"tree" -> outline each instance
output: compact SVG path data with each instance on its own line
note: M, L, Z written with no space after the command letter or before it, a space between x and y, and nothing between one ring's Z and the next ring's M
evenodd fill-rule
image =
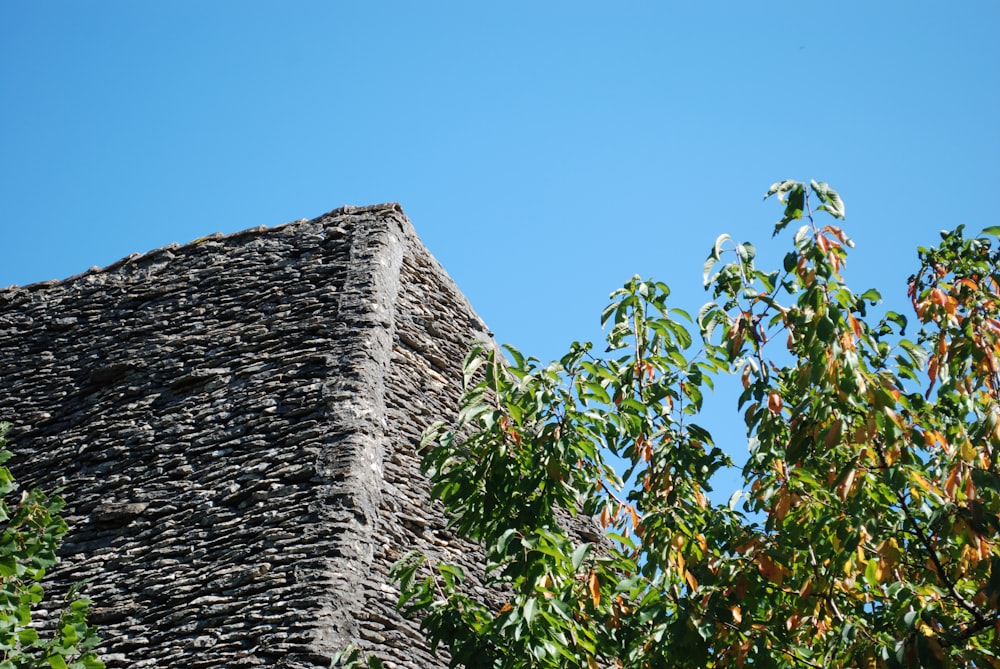
M944 234L938 247L918 249L919 267L907 285L919 331L906 339L907 317L891 311L876 317L877 291L851 292L842 276L851 242L838 225L817 223L811 204L837 219L845 217L842 198L825 183L782 181L767 191L785 206L774 235L796 220L803 220L779 271L757 269L754 246L719 236L705 265L704 283L714 299L694 318L670 305L667 285L635 277L613 294L601 320L608 328L606 354L580 343L548 366L511 348L475 347L465 362L465 390L457 426L435 425L425 436L423 465L456 534L481 544L486 554L484 580L510 597L495 611L464 592L462 570L412 553L395 566L401 607L417 615L432 646L447 645L453 667L1000 667L1000 300L1000 226L966 239L962 227ZM718 375L732 373L743 383L738 407L750 441L744 488L725 504L712 503L706 494L713 474L732 464L697 420L704 394ZM566 516L594 516L605 530L608 542L593 546L571 531ZM626 464L615 472L613 456Z
M104 663L98 660L93 648L97 642L96 629L87 623L89 600L80 596L75 588L71 590L66 604L52 630L42 636L32 622L32 611L43 602L43 589L40 583L47 569L57 563L56 548L69 528L58 514L65 502L58 496L48 496L38 490L24 491L12 510L6 500L19 489L11 473L3 464L12 456L4 437L10 424L0 422L0 521L3 529L0 538L0 669L103 669Z

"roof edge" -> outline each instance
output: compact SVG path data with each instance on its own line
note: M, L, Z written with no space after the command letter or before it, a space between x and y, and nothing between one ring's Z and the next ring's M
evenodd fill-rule
M300 219L272 226L261 225L229 233L215 232L184 243L173 242L142 253L136 252L124 257L105 266L93 266L88 269L64 278L46 280L22 285L14 284L0 287L0 296L5 292L17 290L28 290L33 291L67 284L86 277L109 273L129 264L152 259L165 252L183 251L210 241L219 241L236 240L244 237L267 233L284 229L290 226L309 223L333 216L385 212L395 212L406 217L402 207L397 201L363 206L344 205L311 219Z

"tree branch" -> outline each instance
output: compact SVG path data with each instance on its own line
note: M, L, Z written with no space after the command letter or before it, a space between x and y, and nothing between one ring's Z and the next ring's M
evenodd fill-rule
M981 611L959 593L953 581L949 578L929 537L920 525L909 506L905 496L901 491L893 490L898 500L906 518L935 568L936 573L952 597L959 606L973 616L977 625L984 629L996 622L987 619ZM881 465L888 471L889 464L885 456L884 450L879 442L875 440L873 445L879 457Z

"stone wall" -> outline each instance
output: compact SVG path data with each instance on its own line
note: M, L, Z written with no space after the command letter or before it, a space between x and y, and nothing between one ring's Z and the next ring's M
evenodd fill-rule
M11 468L23 484L63 489L71 531L50 589L57 592L85 578L103 640L101 650L109 667L327 667L331 654L351 641L389 657L397 667L447 666L427 653L413 624L397 615L387 567L406 550L420 547L449 559L477 561L477 553L450 538L430 505L414 449L429 421L455 415L462 360L471 341L483 337L484 326L443 270L422 246L397 204L337 210L317 219L204 239L131 257L69 279L0 290L0 418L13 422Z

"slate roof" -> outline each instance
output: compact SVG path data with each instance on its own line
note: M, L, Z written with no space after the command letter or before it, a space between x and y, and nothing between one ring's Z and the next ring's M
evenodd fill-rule
M429 501L414 449L428 422L455 414L462 360L472 340L484 338L485 325L420 241L398 204L340 209L313 220L213 236L131 257L68 279L0 290L0 418L13 422L11 468L22 484L63 489L71 531L48 589L55 592L85 578L103 640L101 650L108 667L328 667L330 656L350 641L380 652L394 666L424 669L447 665L429 655L414 625L398 615L388 568L406 549L421 548L467 565L478 553L450 538Z

